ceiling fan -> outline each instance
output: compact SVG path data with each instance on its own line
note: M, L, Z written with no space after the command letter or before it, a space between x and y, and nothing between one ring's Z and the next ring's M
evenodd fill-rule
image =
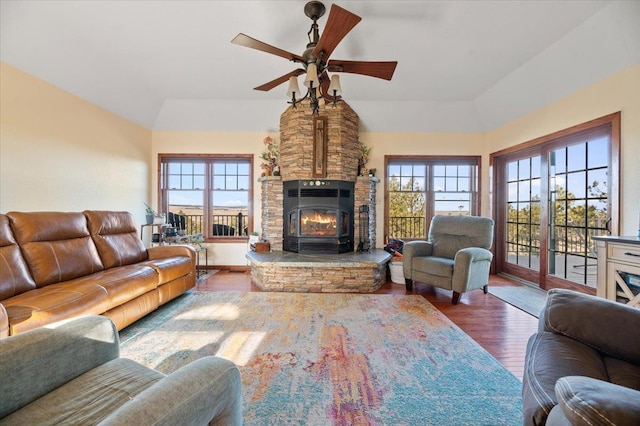
M279 56L300 64L302 68L298 68L280 77L254 88L253 90L268 91L289 80L288 96L292 98L289 103L294 107L304 99L309 98L314 116L318 113L320 97L335 104L341 96L341 89L338 74L332 74L330 80L328 73L351 73L391 80L398 61L375 62L364 61L330 60L330 56L340 42L360 21L360 17L334 4L331 7L325 28L320 37L317 20L324 15L326 9L323 3L319 1L309 1L304 8L305 15L313 21L308 34L309 42L301 56L267 44L241 33L233 39L232 43L262 51ZM298 97L301 93L297 81L297 77L303 74L307 74L303 84L307 87L307 92L302 98Z

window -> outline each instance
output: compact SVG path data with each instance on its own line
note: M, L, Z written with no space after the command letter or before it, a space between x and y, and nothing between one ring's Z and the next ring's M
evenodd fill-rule
M161 210L169 214L169 222L176 215L184 219L182 223L187 234L203 233L205 238L218 240L227 239L232 241L240 237L246 238L250 234L253 222L252 199L252 178L253 160L251 155L192 155L160 154L161 172L159 178L159 197Z
M386 156L385 160L386 164L385 223L385 239L397 238L410 240L426 238L431 218L435 215L477 215L479 211L478 189L478 176L480 157L430 157L426 156L406 157Z
M618 214L617 182L619 174L615 165L619 164L619 132L620 114L616 113L490 155L494 170L496 234L496 271L516 276L539 285L543 288L564 287L595 293L597 274L595 245L592 236L606 235L617 228Z

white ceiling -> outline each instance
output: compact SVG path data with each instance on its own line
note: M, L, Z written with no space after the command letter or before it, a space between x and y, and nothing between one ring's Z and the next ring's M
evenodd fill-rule
M640 1L345 1L335 2L363 19L343 40L330 58L350 60L398 60L398 66L391 82L352 74L341 75L344 97L360 116L363 131L487 131L640 61ZM295 69L295 65L280 57L232 44L231 39L240 32L299 55L304 50L311 21L303 14L305 0L287 1L122 1L22 1L0 0L0 59L149 129L166 130L275 131L286 105L285 84L265 93L251 89ZM332 2L326 0L327 12L319 23L322 32Z

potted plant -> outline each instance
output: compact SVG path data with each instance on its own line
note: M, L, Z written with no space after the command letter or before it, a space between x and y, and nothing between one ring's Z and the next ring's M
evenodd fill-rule
M255 231L253 232L252 232L249 238L249 244L254 244L258 242L259 242L260 238L259 237L259 233Z
M156 214L155 210L152 208L145 202L146 210L146 224L149 225L154 223L154 218Z
M279 152L279 146L274 142L272 138L267 136L267 137L263 139L263 143L266 147L266 150L262 152L260 158L265 161L261 164L261 168L264 170L264 176L279 176L280 174L278 163L280 153Z

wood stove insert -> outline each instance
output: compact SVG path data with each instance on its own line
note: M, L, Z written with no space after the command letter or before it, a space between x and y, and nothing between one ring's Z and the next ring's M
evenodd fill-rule
M283 182L284 200L283 218L284 222L284 239L283 250L299 253L310 253L329 254L354 252L354 182L330 180L296 180Z

